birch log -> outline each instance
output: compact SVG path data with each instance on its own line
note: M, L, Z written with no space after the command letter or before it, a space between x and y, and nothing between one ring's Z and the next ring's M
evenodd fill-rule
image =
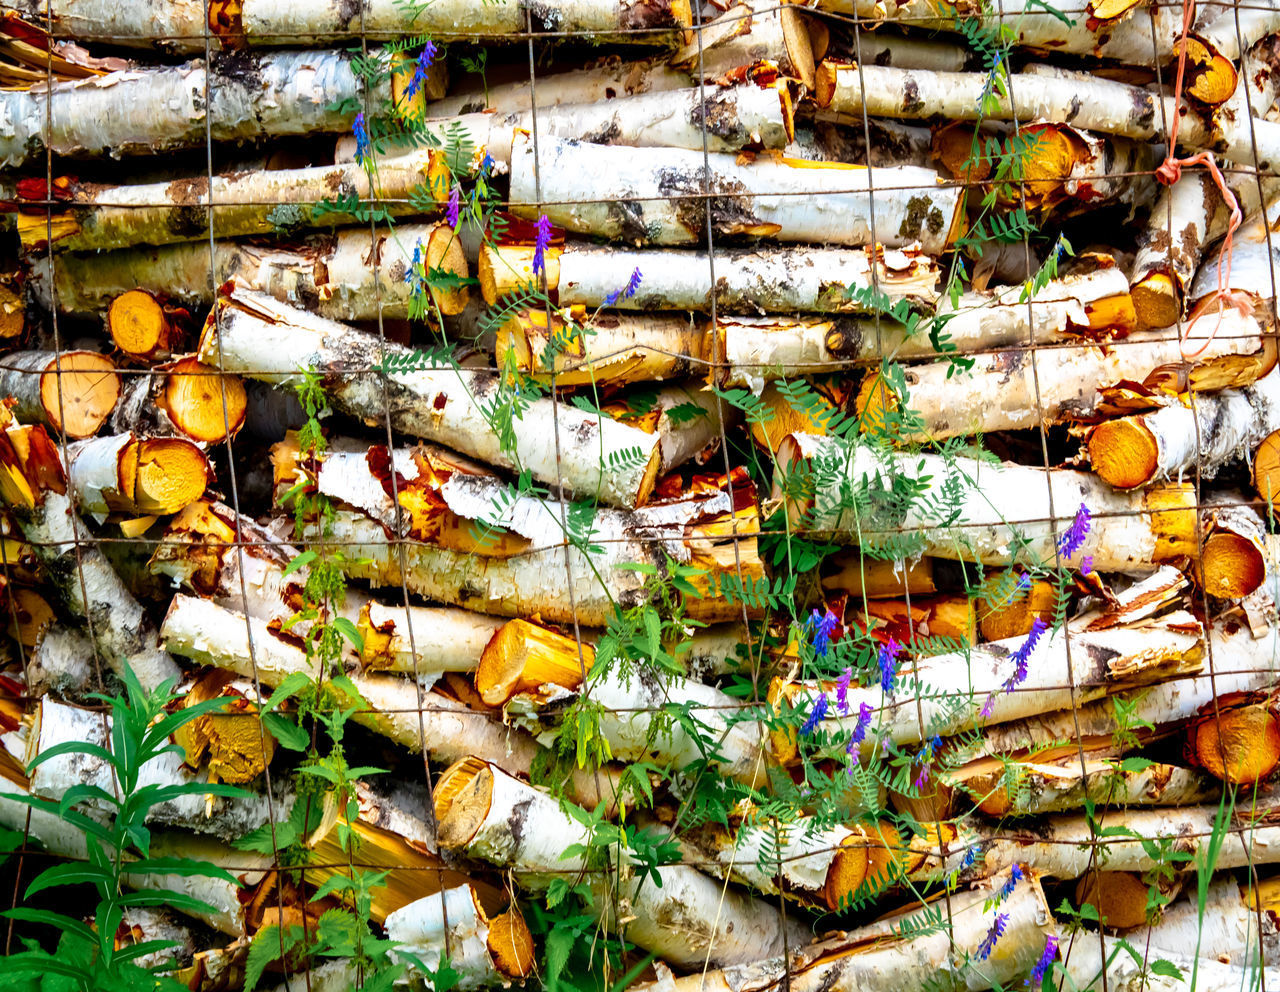
M1029 654L1028 675L1011 692L1006 689L1017 665L1010 657L1023 646L1024 638L1012 638L902 664L890 693L877 686L848 690L848 715L831 714L822 724L841 737L854 729L862 702L872 706L874 731L896 743L916 742L931 734L951 734L970 727L995 724L1080 705L1104 696L1202 671L1205 649L1202 627L1188 612L1180 611L1158 620L1144 621L1127 628L1091 633L1078 624L1042 635ZM769 700L777 709L784 703L807 712L828 688L824 683L792 682L779 678L770 685ZM785 762L797 756L794 732L783 730L770 734L774 754ZM956 699L969 699L968 706L956 706Z
M939 986L977 990L997 987L1010 988L1028 972L1044 951L1046 939L1055 929L1049 905L1035 875L1030 872L998 909L1007 917L1005 930L993 953L983 961L976 954L995 922L996 912L986 907L1003 880L965 892L952 892L945 905L935 908L950 920L949 925L916 930L925 918L921 906L913 905L885 919L850 932L842 932L785 956L768 957L761 953L751 963L677 978L667 972L655 981L633 987L636 992L767 992L788 981L793 992L922 992Z
M908 406L921 422L921 431L907 436L915 441L1026 429L1094 415L1109 388L1125 382L1154 382L1170 367L1178 368L1179 383L1198 393L1249 385L1274 368L1276 357L1270 338L1271 324L1263 309L1246 317L1232 309L1219 323L1206 318L1183 336L1166 330L1141 331L1108 345L1069 343L1028 352L1022 348L977 356L971 369L959 371L947 360L907 367ZM863 433L881 430L886 405L897 405L897 398L886 398L886 385L877 373L865 378L856 402ZM957 403L958 388L965 399Z
M205 493L212 471L207 458L194 443L177 438L141 437L128 433L76 442L67 448L68 481L81 512L102 518L111 513L125 513L137 516L174 514Z
M775 495L781 495L784 478L791 476L787 485L804 487L804 495L788 497L787 508L792 525L832 534L833 539L850 543L870 544L901 528L921 535L923 554L1008 565L1013 559L1046 562L1055 560L1056 538L1082 503L1090 508L1094 523L1075 559L1090 554L1098 571L1150 572L1157 564L1197 553L1195 499L1190 484L1165 484L1134 493L1118 493L1090 473L1005 464L994 466L962 458L946 460L930 455L878 456L862 445L807 435L790 435L781 445L777 457L782 473L775 485ZM856 521L840 494L850 487L866 488L879 472L884 479L903 473L917 478L917 465L930 479L929 490L938 493L947 484L961 495L957 524L944 529L917 511L893 512L874 508ZM1025 548L1014 545L1015 534L1028 539ZM1048 522L1055 516L1061 523L1055 528Z
M1101 477L1116 488L1136 488L1156 480L1198 472L1202 478L1213 478L1223 466L1237 459L1248 459L1269 434L1280 429L1280 373L1274 370L1251 385L1210 394L1195 394L1186 405L1178 399L1153 411L1104 421L1089 432L1087 449L1091 467Z
M498 0L478 8L467 0L446 0L421 11L409 10L389 0L364 0L356 7L317 0L282 3L277 0L252 0L235 4L218 0L207 14L204 5L186 0L151 8L122 7L103 0L60 0L42 7L39 0L16 0L13 6L27 18L42 24L49 18L55 31L81 40L182 52L203 51L209 30L223 47L297 45L300 38L312 44L360 39L397 38L417 32L428 34L437 41L497 41L525 35L526 31L600 35L612 41L673 47L684 42L691 23L691 7L683 0L669 0L640 4L609 0L557 0L531 12L515 0Z
M418 245L422 246L425 265L467 279L467 260L454 231L447 224L400 224L395 233L379 232L375 237L366 226L310 237L288 246L215 241L211 266L208 242L124 249L94 254L65 254L53 261L42 257L32 262L36 293L49 308L77 314L97 314L118 294L138 287L190 304L211 304L217 286L233 278L246 289L263 292L279 300L336 320L368 320L409 317L412 290L406 276ZM446 317L461 312L470 296L466 286L455 290L426 288L432 302Z
M135 375L129 379L110 419L109 426L115 433L137 432L173 439L183 438L201 445L213 445L235 436L244 424L247 416L248 402L244 382L235 375L220 373L217 368L189 356L173 362L154 366L150 373Z
M787 4L778 4L768 0L737 0L724 13L702 26L671 59L671 64L690 73L696 78L732 78L760 63L772 63L785 76L799 80L806 88L812 88L814 81L814 55L812 42L805 16Z
M482 755L510 773L527 775L539 749L533 740L519 731L508 731L487 717L434 692L423 692L411 681L394 676L351 674L351 680L369 708L357 714L354 720L413 752L425 751L435 760L449 762L470 754ZM173 598L160 631L169 649L198 663L222 668L273 687L292 673L315 674L304 650L264 621L239 614L199 598L180 594ZM572 779L576 797L591 807L606 799L593 776L578 772ZM609 786L609 775L603 770L598 777L603 788Z
M633 511L598 509L591 520L588 540L599 552L585 550L581 540L570 540L566 503L532 496L512 496L507 483L425 450L397 449L392 455L376 448L356 454L332 453L321 466L314 484L340 506L331 528L331 541L353 544L344 566L348 574L380 586L407 584L410 591L436 601L505 616L540 615L549 621L604 626L618 603L626 609L644 596L644 577L627 566L638 561L664 565L666 557L708 570L691 581L709 592L740 569L744 581L755 583L764 578L755 540L759 525L754 489L746 478L737 477L688 496L656 501ZM690 618L711 622L741 618L741 606L711 594L685 603ZM397 472L400 513L378 473Z
M357 197L362 204L376 199L379 209L395 217L423 213L423 191L439 204L448 199L448 169L442 151L428 149L378 161L375 188L369 171L357 164L255 171L209 177L202 175L149 184L105 186L72 181L56 195L68 206L53 209L52 216L19 212L16 227L25 252L34 252L50 246L60 251L114 249L142 244L157 245L207 238L211 230L221 237L270 234L284 227L309 227L358 222L358 218L340 207L345 197Z
M736 156L683 149L637 150L540 138L536 150L531 137L517 135L512 144L510 197L514 213L534 220L540 213L568 231L638 245L695 245L705 242L708 217L715 238L764 237L784 242L836 243L857 248L878 243L895 249L919 244L924 253L939 255L957 235L962 221L960 187L944 185L937 171L912 167L874 169L875 207L870 207L870 172L862 166L829 163L823 168L762 155L750 164L740 165Z
M1160 66L1174 57L1182 31L1181 10L1149 7L1130 2L1085 4L1085 10L1072 9L1069 16L1059 18L1056 11L1047 11L1026 0L1013 0L989 12L983 11L975 16L985 26L1012 31L1014 45L1050 53L1096 56L1135 65ZM823 10L901 23L923 30L955 31L958 16L973 16L961 4L948 1L936 4L921 0L889 4L879 0L818 0L816 6Z
M117 673L130 667L144 688L154 688L171 679L176 682L181 672L176 664L157 644L155 628L144 610L125 587L100 550L87 540L88 534L72 507L67 477L60 456L40 426L9 426L0 439L0 497L10 508L72 616L89 620L90 633L97 651Z
M792 159L819 162L863 162L874 168L906 166L933 167L932 133L928 128L884 119L868 118L865 127L849 127L819 119L812 122L811 126L797 126L794 140L784 149L784 155ZM895 41L912 39L889 39Z
M990 108L982 99L988 80L986 73L942 73L864 65L855 68L826 63L819 67L816 94L819 105L844 119L859 120L862 114L915 119L941 116L951 120L1012 120L1015 114L1020 121L1053 120L1089 130L1143 140L1156 139L1176 112L1173 96L1160 96L1142 88L1081 73L1032 67L1009 78L1011 97L999 95ZM1211 148L1221 157L1269 171L1280 159L1280 125L1251 117L1244 94L1240 88L1227 104L1231 112L1212 114L1188 106L1179 133L1181 143L1191 149Z
M0 397L11 397L15 400L14 415L22 421L42 424L72 439L88 438L96 434L109 417L120 395L121 383L114 364L109 357L88 351L23 351L11 353L0 358Z
M882 250L781 247L767 251L716 250L714 261L715 280L711 280L712 263L707 254L693 251L636 251L611 247L570 244L545 252L547 285L562 306L579 304L594 310L613 297L612 307L630 310L709 310L713 296L718 310L728 313L785 313L793 310L826 313L867 312L853 292L871 290L872 280L893 304L903 299L926 305L936 302L940 270L936 262L915 248ZM494 247L485 245L480 252L478 274L484 298L489 304L533 281L531 247ZM631 298L616 297L638 267L643 276L638 292Z
M1157 989L1161 992L1193 992L1197 989L1248 989L1272 987L1280 981L1280 969L1273 967L1259 969L1254 959L1239 967L1206 957L1194 958L1187 955L1195 946L1194 940L1175 951L1166 950L1153 944L1136 960L1127 950L1134 944L1122 945L1119 937L1091 935L1076 942L1075 956L1067 957L1054 987L1060 990L1075 988L1099 988L1104 980L1108 989L1117 992L1146 992ZM1151 965L1158 959L1163 959L1177 971L1176 978L1170 973L1156 977Z
M623 849L616 865L605 871L593 870L582 855L562 857L568 845L590 845L589 831L548 795L511 777L489 762L473 758L458 761L442 775L434 794L440 845L511 869L521 885L539 892L555 878L584 876L593 891L592 909L610 930L620 925L613 912L616 899L629 908L624 937L680 967L695 968L707 962L724 963L752 960L761 953L779 953L786 944L804 943L806 931L794 921L783 924L776 907L728 889L683 864L656 868L663 881L661 886L632 874L630 851Z
M459 976L458 987L468 989L525 979L534 966L534 940L517 907L489 918L471 885L462 885L416 901L390 914L385 923L388 939L397 943L397 948L391 952L393 959L402 955L413 955L411 969L421 965L433 971L446 962Z
M363 97L374 107L390 102L389 84L362 80L353 69L353 55L340 51L280 51L213 56L210 65L199 59L180 66L125 69L81 80L0 92L0 166L15 167L44 156L46 150L70 158L150 154L203 145L209 136L215 141L242 141L264 136L285 136L350 130L355 113L354 105ZM43 25L44 13L40 10L35 19Z
M1280 242L1271 226L1280 221L1280 199L1275 199L1249 216L1234 235L1229 254L1223 239L1208 251L1187 295L1191 323L1203 314L1205 323L1212 327L1219 323L1219 311L1225 304L1218 301L1221 290L1251 294L1261 300L1273 300L1277 297L1276 280L1273 268L1280 253Z
M485 405L501 401L498 377L486 372L431 366L379 375L367 371L395 358L409 363L413 354L410 350L283 305L269 297L234 288L222 300L199 345L202 360L279 386L297 383L301 367L325 374L328 398L339 410L369 423L388 422L397 431L445 443L496 466L529 470L535 479L624 507L642 503L651 490L661 458L657 436L544 399L533 399L511 423L516 436L514 456L503 449L498 432L485 414Z
M1165 907L1159 920L1150 929L1151 946L1161 952L1184 955L1196 948L1200 957L1239 968L1253 966L1260 960L1268 968L1280 967L1280 942L1273 914L1273 903L1269 897L1274 890L1274 879L1268 879L1257 885L1241 885L1233 877L1215 878L1209 885L1204 913L1200 911L1195 897L1179 900ZM1259 902L1264 912L1257 912Z

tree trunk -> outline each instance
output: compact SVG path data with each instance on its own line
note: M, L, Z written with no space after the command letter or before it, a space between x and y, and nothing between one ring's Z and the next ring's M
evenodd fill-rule
M595 35L601 40L673 47L686 41L691 23L691 7L683 0L661 0L643 5L619 0L557 0L529 13L517 0L497 0L478 9L468 0L445 0L420 11L403 7L390 0L363 0L356 6L320 0L283 3L278 0L248 0L242 4L216 0L206 15L205 5L189 0L127 9L103 0L58 0L42 6L43 0L19 0L14 6L29 19L42 23L49 16L56 31L81 40L181 52L203 51L208 30L225 49L247 45L277 46L296 44L301 37L314 45L426 33L438 41L513 41L528 31Z
M593 891L592 908L609 930L617 926L614 903L621 900L626 908L625 938L682 968L697 968L712 963L740 962L781 952L786 943L804 942L803 931L794 921L784 927L776 907L727 889L695 870L683 865L657 867L663 885L632 874L629 850L616 853L618 864L601 872L582 855L562 856L569 845L591 843L588 828L567 814L553 798L509 776L487 761L470 757L456 763L441 776L434 794L440 846L493 862L512 871L521 885L540 892L559 876L573 879L583 874Z
M365 168L356 164L248 172L213 177L197 176L150 184L108 186L71 182L54 195L69 206L53 209L51 228L47 214L18 213L18 234L27 253L50 246L59 251L115 249L142 244L158 245L209 238L210 228L219 237L269 234L287 229L359 222L359 217L341 207L347 197L357 197L362 204L376 199L378 208L394 216L423 213L420 194L425 189L438 204L448 199L448 171L442 151L430 149L379 160L374 187Z
M821 168L762 155L746 166L729 154L710 155L687 149L648 149L642 152L620 147L580 144L540 137L536 152L531 138L519 134L512 143L510 200L515 214L533 219L542 214L567 231L638 245L697 245L705 242L708 213L716 240L746 236L787 242L836 243L854 247L882 244L895 249L919 244L925 254L941 254L957 235L962 222L960 189L943 185L936 171L911 167L874 170L875 206L872 214L868 192L869 174L865 167L830 163Z
M1202 479L1212 479L1223 466L1238 459L1248 460L1270 434L1280 429L1280 371L1273 370L1252 384L1211 394L1195 393L1188 407L1177 400L1150 412L1103 421L1089 432L1087 448L1091 468L1102 478L1116 488L1137 488L1161 479L1198 473Z
M1017 665L1009 659L1024 643L1021 637L901 664L894 691L886 694L879 686L848 689L849 716L829 715L821 725L841 739L854 728L862 702L872 706L874 731L896 743L918 742L934 734L949 735L974 726L982 727L1072 707L1143 685L1149 685L1200 671L1204 665L1204 641L1198 622L1183 610L1156 621L1144 621L1128 628L1089 633L1078 621L1066 630L1043 634L1030 653L1026 676L1012 691L1006 687ZM770 686L769 701L777 709L783 702L807 712L819 696L831 688L827 683L791 682L778 678ZM798 755L793 731L771 733L773 753L785 763ZM970 706L956 707L956 698L972 698Z
M19 421L42 424L72 439L91 438L108 419L120 395L121 383L114 363L106 356L90 351L21 351L4 356L4 370L0 372L0 396L12 397L17 401L12 413Z
M579 304L594 310L625 287L638 267L642 273L641 287L632 298L617 297L611 305L619 309L709 311L713 292L719 313L785 313L793 311L828 313L867 313L867 306L852 293L871 290L873 266L878 291L888 297L890 306L904 299L929 306L938 300L937 286L940 270L936 262L917 249L885 250L779 247L766 251L716 250L714 261L715 282L708 282L712 262L705 253L690 251L637 251L606 246L568 245L545 252L547 285L562 306ZM486 245L481 249L478 275L485 302L493 303L533 281L531 247L495 247Z
M279 51L258 53L237 52L233 57L214 54L211 71L202 59L180 66L127 69L92 78L0 92L6 126L0 131L0 165L13 168L44 157L46 149L59 156L82 158L103 155L153 155L174 149L202 146L210 135L214 141L242 141L264 136L285 136L350 130L355 113L354 104L364 96L373 107L390 101L390 86L361 80L352 67L353 55L342 51ZM39 24L45 23L42 8L34 15Z
M356 715L355 721L412 751L425 750L432 759L446 763L471 754L484 755L511 773L527 775L540 748L524 733L506 730L485 716L434 692L423 692L419 703L419 689L412 681L394 676L353 674L349 677L371 709ZM227 610L203 599L178 594L171 604L160 632L166 644L176 652L199 663L213 665L273 687L291 673L315 674L304 650L270 628L266 622ZM609 798L598 790L595 777L578 771L572 778L576 797L591 807ZM606 789L611 785L609 772L602 770L598 775Z
M925 992L936 987L975 989L996 987L1013 988L1038 960L1055 925L1046 898L1034 874L1029 874L998 907L1008 918L997 951L984 960L976 957L998 914L986 907L1003 880L970 891L950 893L946 904L934 906L932 913L941 913L945 924L929 926L921 906L914 904L888 918L847 933L841 933L793 952L792 957L768 957L762 945L752 963L676 978L668 971L655 981L633 987L634 992L767 992L788 983L792 992Z
M407 584L410 591L436 601L506 616L540 615L549 621L604 627L617 604L629 609L643 598L645 577L627 566L638 561L664 566L666 557L708 570L691 581L709 594L685 602L688 617L708 622L741 619L742 605L712 593L739 574L753 587L765 577L754 538L759 526L753 486L739 476L693 495L653 502L632 512L598 508L587 523L567 503L533 496L512 497L509 486L497 478L429 455L398 448L392 459L374 447L374 460L399 473L400 512L377 474L370 469L369 453L331 453L322 465L315 486L340 504L329 539L340 545L351 543L344 566L348 574L380 586Z
M1008 430L1029 429L1093 415L1110 389L1124 382L1150 382L1175 366L1189 389L1201 392L1249 385L1274 368L1276 358L1269 322L1231 310L1215 330L1213 318L1200 322L1184 340L1166 330L1136 332L1123 341L1107 346L1073 343L1029 352L1022 348L977 356L971 369L958 371L949 360L909 366L906 371L910 410L923 422L920 433L907 435L904 440L934 440ZM856 401L864 433L883 429L885 405L896 405L879 373L866 376Z
M325 374L329 401L349 415L370 423L389 422L396 431L452 445L497 467L529 470L536 480L614 505L636 506L648 498L661 460L657 436L545 399L532 399L510 423L515 435L515 459L503 449L499 433L484 411L487 404L501 401L499 380L490 372L430 366L380 374L366 372L388 361L412 362L411 350L291 308L259 294L233 289L222 301L200 344L202 360L279 386L297 383L300 367Z
M1093 516L1092 527L1073 560L1089 555L1098 571L1149 572L1162 562L1194 556L1197 549L1195 499L1190 483L1161 485L1132 493L1116 492L1091 473L1008 464L994 466L963 458L948 460L929 455L878 456L863 446L836 439L792 434L781 445L777 459L783 473L775 484L775 495L781 495L784 478L792 475L791 485L803 484L805 493L788 497L787 510L792 524L810 531L830 532L833 539L848 543L873 544L900 530L920 532L915 553L1001 565L1055 561L1056 537L1062 533L1080 505L1088 506ZM929 492L941 494L946 484L957 488L961 505L956 529L944 528L919 513L874 509L856 519L839 492L847 485L862 489L881 472L883 478L918 475L917 466L930 478ZM1014 543L1014 530L1029 540L1025 548ZM1051 517L1061 522L1054 528L1048 524Z
M91 636L98 652L117 673L129 666L144 688L153 688L170 679L176 681L181 674L177 664L157 645L155 627L96 546L86 540L88 533L72 507L66 475L58 453L41 427L9 426L0 441L0 464L10 476L0 491L72 616L89 621Z
M179 438L141 437L128 433L77 442L67 448L68 479L80 511L101 518L113 513L123 513L137 516L174 514L203 495L212 471L207 458L196 444Z

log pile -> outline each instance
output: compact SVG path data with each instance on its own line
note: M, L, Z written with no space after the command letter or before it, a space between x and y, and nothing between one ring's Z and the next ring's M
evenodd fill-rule
M125 856L123 886L146 902L118 921L117 946L173 940L155 964L191 990L360 987L380 965L379 988L479 987L590 982L647 991L1224 988L1280 981L1280 344L1280 2L959 4L948 0L515 0L399 2L12 0L0 24L0 596L0 827L21 839L0 886L21 896L36 862L88 860L95 846L59 812L73 801L91 824L111 819L113 789L152 788L146 838ZM124 741L101 702L129 677L151 692L175 690L170 713L216 701L130 784L106 760ZM384 950L331 954L322 921L356 917ZM227 870L215 878L139 870L149 856L202 858ZM9 939L49 940L27 919Z

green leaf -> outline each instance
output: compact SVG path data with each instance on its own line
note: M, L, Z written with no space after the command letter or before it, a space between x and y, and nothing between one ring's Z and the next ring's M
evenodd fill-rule
M262 720L264 728L284 747L290 750L301 752L305 752L310 745L310 736L305 730L292 720L277 713L262 713Z
M1150 962L1149 971L1153 974L1177 980L1182 980L1184 974L1173 963L1165 959L1161 958Z
M1118 763L1119 771L1126 772L1138 773L1155 764L1153 761L1139 757L1126 757Z
M110 891L114 881L113 875L85 862L77 861L55 865L43 871L31 882L26 891L25 898L29 899L35 894L51 887L85 884L97 885L103 893Z
M577 927L555 927L545 937L545 987L548 992L558 992L560 979L574 947L581 935Z
M128 874L150 874L173 875L181 877L203 877L220 879L239 886L240 882L234 875L212 863L195 859L182 857L157 857L140 859L128 863L125 869Z
M292 672L283 679L268 699L260 712L266 713L274 709L286 700L291 698L313 684L311 677L303 672Z
M2 917L48 926L72 934L93 944L97 943L97 934L83 922L56 912L27 907L18 907L0 913Z
M246 957L244 987L245 992L254 992L267 965L283 957L301 940L301 934L287 936L282 934L281 929L278 925L270 925L262 928L255 934ZM302 928L295 927L290 929L300 931Z
M28 764L27 769L28 774L48 760L68 754L83 754L97 758L112 767L116 767L116 760L114 755L104 747L89 742L77 741L70 741L55 745L42 751Z
M335 617L332 621L332 626L340 632L355 648L358 652L363 650L363 639L355 625L348 617Z

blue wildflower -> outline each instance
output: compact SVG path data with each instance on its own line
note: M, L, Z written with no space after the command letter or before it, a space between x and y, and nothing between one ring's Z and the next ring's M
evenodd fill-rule
M535 224L535 245L532 266L533 273L536 275L545 273L545 251L550 246L552 230L552 224L545 214L540 214Z
M825 718L828 708L828 698L824 692L815 702L806 720L799 731L800 736L809 736L815 731L819 723Z
M1029 658L1037 645L1040 638L1047 629L1047 624L1039 617L1034 617L1032 627L1023 643L1012 656L1015 662L1015 672L1006 682L1004 687L1006 692L1010 692L1027 678Z
M881 673L881 685L883 693L888 694L893 691L896 672L897 656L903 648L894 638L890 637L887 643L881 646L878 653L878 661Z
M1014 864L1011 868L1009 877L997 894L998 901L1003 901L1011 896L1017 885L1023 879L1024 874L1020 865Z
M983 961L987 960L994 949L997 942L1006 930L1010 915L1003 913L998 913L990 928L974 954L976 958Z
M478 172L481 177L486 176L492 171L495 163L488 151L486 151L478 168Z
M972 867L976 861L977 851L977 847L971 847L967 849L964 857L961 862L960 871L965 871Z
M837 680L836 691L836 699L837 711L842 715L848 715L848 704L847 695L852 677L852 667L846 667Z
M813 635L812 643L816 654L824 658L829 650L831 635L839 623L839 618L828 608L824 614L819 614L818 609L813 610L805 625L805 629Z
M1091 514L1086 504L1082 503L1078 509L1072 522L1064 533L1059 537L1058 550L1063 557L1069 559L1080 549L1089 533L1091 524Z
M413 75L404 92L405 97L411 99L418 93L426 79L428 69L432 64L437 53L437 48L432 42L428 41L420 53L416 61Z
M604 306L613 307L620 298L631 299L638 290L642 277L640 269L636 267L627 283L621 288L610 293L606 297Z
M455 183L450 192L446 209L446 222L451 228L456 229L459 221L461 188L459 184Z
M1058 942L1056 936L1051 935L1046 938L1045 948L1031 972L1030 979L1023 983L1029 985L1040 986L1047 971L1057 956Z
M423 258L421 241L417 241L415 247L412 261L405 273L403 279L410 287L410 295L416 295L426 288L422 272Z
M358 112L354 120L353 131L357 145L355 155L357 163L363 166L370 156L371 145L363 112Z

